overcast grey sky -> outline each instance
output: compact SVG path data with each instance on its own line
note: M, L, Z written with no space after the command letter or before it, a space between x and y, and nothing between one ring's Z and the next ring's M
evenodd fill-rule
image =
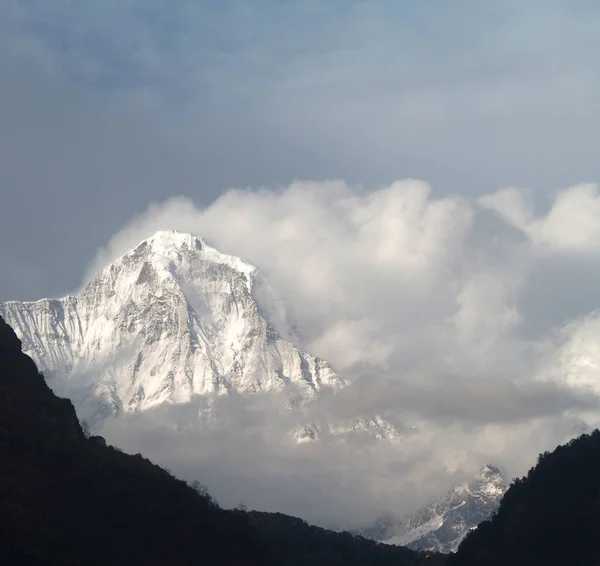
M600 179L596 137L599 130L600 6L594 1L529 0L525 2L342 0L223 0L217 1L109 0L72 3L67 0L0 0L0 188L2 199L0 233L0 299L31 299L62 294L76 288L97 250L135 214L145 210L149 202L185 194L199 206L207 205L230 186L285 186L297 178L316 180L339 178L370 190L410 176L429 182L435 195L482 195L507 185L528 187L543 205L548 193L575 183Z

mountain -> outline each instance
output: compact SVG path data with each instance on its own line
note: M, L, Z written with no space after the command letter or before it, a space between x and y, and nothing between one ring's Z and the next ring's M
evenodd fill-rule
M110 416L126 413L147 411L166 403L187 403L197 396L262 393L283 395L287 407L307 408L320 394L339 391L348 385L327 362L302 350L285 308L258 269L242 259L219 252L201 238L173 231L160 231L103 269L77 295L31 302L0 302L0 313L14 329L23 343L24 352L33 358L54 392L72 400L80 418L93 426ZM377 415L366 415L347 423L330 417L303 423L289 431L296 442L308 442L326 435L360 434L374 440L402 441L402 432L392 421ZM485 514L485 500L483 511L475 511L475 503L468 507L471 518L455 519L449 511L426 519L427 509L413 525L401 528L409 537L401 540L416 547L447 549ZM201 413L201 422L218 421L218 412L212 408ZM385 535L396 543L398 524Z
M600 528L600 431L596 430L589 435L585 434L552 452L541 455L536 466L530 470L526 477L514 481L503 498L496 514L488 521L482 523L464 539L456 554L449 557L450 566L530 566L534 564L544 566L588 566L600 564L600 548L597 538Z
M436 549L444 552L455 551L468 532L483 521L489 519L497 509L501 499L508 488L508 484L498 469L488 464L482 467L477 478L467 483L460 484L449 491L447 495L432 505L421 507L416 514L405 522L405 533L397 543L409 546L411 548Z
M379 544L349 535L326 531L285 515L221 510L200 485L191 487L139 455L128 455L106 444L100 436L86 437L78 421L71 401L54 396L31 358L21 352L21 345L14 331L0 318L0 563L15 566L132 566L152 564L157 566L214 565L301 566L371 564L402 566L437 566L443 564L445 556Z
M56 397L48 387L31 359L21 352L20 342L10 327L0 317L0 563L10 565L49 565L90 566L111 564L144 565L240 564L277 565L266 544L244 517L219 509L209 497L204 496L139 455L131 456L107 446L100 437L85 438L70 401Z
M338 390L346 384L327 362L299 349L284 310L257 268L238 258L220 253L200 238L174 231L160 231L102 270L78 295L32 302L0 302L0 313L15 330L23 342L24 351L34 359L56 392L72 399L83 418L95 422L115 413L145 410L166 402L177 403L189 401L193 395L222 394L233 391L244 393L289 390L289 404L307 404L322 390Z
M390 544L397 544L416 549L436 550L442 552L455 551L467 533L483 521L489 519L497 509L501 499L508 488L508 484L498 469L488 464L482 467L477 477L469 482L460 484L449 491L444 497L432 504L420 507L415 514L407 519L399 520L390 517L380 520L375 527L361 531L361 535Z

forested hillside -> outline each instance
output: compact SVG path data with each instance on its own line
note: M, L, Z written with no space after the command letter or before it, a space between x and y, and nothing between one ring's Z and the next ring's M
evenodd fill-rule
M0 320L0 563L13 566L18 564L97 565L127 565L250 564L262 565L277 564L267 546L243 516L219 509L211 501L140 455L130 456L106 445L100 437L85 438L70 401L54 396L30 358L21 353L20 342L10 327Z
M285 515L222 510L203 490L190 487L140 455L128 455L106 444L101 437L86 437L70 401L56 397L48 387L32 360L21 352L20 342L10 327L0 318L0 564L15 565L108 566L157 565L180 566L196 564L225 566L229 564L302 566L370 564L413 566L441 564L443 556L416 552L310 526L303 521Z
M526 477L515 481L502 500L498 512L490 521L486 521L466 537L456 554L449 558L450 566L554 566L592 566L600 563L600 545L597 538L600 531L600 433L597 429L590 435L585 435L551 452L541 455L536 466L530 470Z

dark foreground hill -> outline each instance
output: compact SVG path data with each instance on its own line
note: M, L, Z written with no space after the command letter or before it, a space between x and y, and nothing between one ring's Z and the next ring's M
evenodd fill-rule
M533 566L600 566L600 433L597 429L590 435L584 435L552 452L541 455L536 466L530 470L526 477L515 481L502 499L498 512L492 519L483 523L466 537L455 555L450 556L448 563L452 566Z
M139 455L132 456L106 445L101 437L86 438L70 401L56 397L47 386L32 360L21 352L21 342L0 316L0 565L118 566L153 565L251 565L312 566L327 565L436 566L443 557L375 543L346 534L329 532L284 515L221 510L212 500Z
M404 547L387 545L347 533L334 532L310 525L300 519L276 513L265 513L253 511L247 514L251 522L270 544L277 557L286 566L442 566L447 556L436 552L414 551Z
M262 565L277 564L266 545L244 517L219 509L211 501L139 455L131 456L105 445L100 437L85 438L70 401L54 396L30 358L21 353L21 344L10 327L0 317L0 563L13 566L22 564L99 565L127 565L250 564Z

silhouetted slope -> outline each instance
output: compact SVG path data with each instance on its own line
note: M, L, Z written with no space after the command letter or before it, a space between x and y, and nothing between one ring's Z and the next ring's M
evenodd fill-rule
M321 528L309 525L303 520L277 513L248 512L247 515L251 522L270 544L283 566L363 566L367 565L380 566L439 566L443 564L447 555L430 552L422 552L410 550L404 547L387 545L347 533L332 532Z
M600 433L597 429L590 435L585 435L540 457L537 466L531 469L526 477L515 481L502 499L498 512L491 520L483 523L465 538L457 553L448 559L451 566L536 566L591 566L600 564L600 545L598 541L600 530Z
M47 386L32 360L21 352L21 344L12 330L0 317L0 564L17 565L113 566L118 565L253 565L316 566L325 565L436 566L443 563L444 555L415 552L402 547L388 546L348 534L327 531L286 515L221 510L213 502L140 455L130 456L106 445L101 437L85 438L70 400L57 398Z
M10 565L29 564L92 565L121 565L255 564L266 565L275 563L261 538L243 516L217 508L212 502L139 455L131 457L105 445L100 437L85 438L70 401L57 398L50 390L31 359L21 352L21 344L10 327L0 317L0 563Z

